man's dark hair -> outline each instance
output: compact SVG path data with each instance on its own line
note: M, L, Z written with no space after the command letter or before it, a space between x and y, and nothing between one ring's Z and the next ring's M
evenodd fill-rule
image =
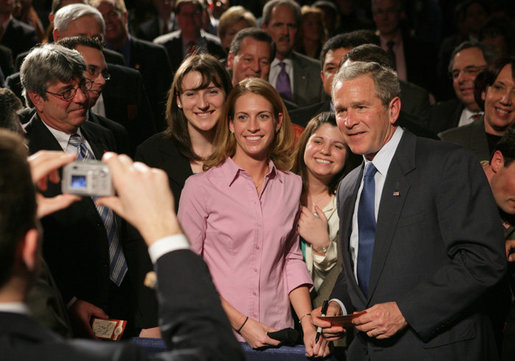
M511 125L506 132L494 147L493 152L498 151L502 153L504 160L504 166L507 167L515 160L515 125Z
M24 144L21 136L8 130L0 129L0 183L0 288L11 278L17 248L27 231L36 227L36 211L35 190L31 178L27 157L27 149Z
M301 9L299 5L296 1L290 0L271 0L266 3L263 9L263 24L268 25L270 21L272 11L275 7L280 5L284 5L288 6L294 10L296 17L298 27L302 21Z
M21 101L10 89L4 88L0 88L0 114L3 114L0 117L0 128L8 129L15 132L21 132L21 125L19 117L17 113L23 106Z
M455 13L455 18L457 22L460 22L464 20L466 16L467 11L470 6L474 4L479 4L484 10L487 15L491 14L490 13L490 9L486 2L482 0L466 0L468 1L463 1L456 6Z
M342 63L349 59L352 61L375 62L387 68L394 70L391 60L386 51L379 46L374 44L364 44L354 48L347 53L342 59Z
M453 51L451 55L448 67L448 73L452 73L454 61L455 56L460 52L466 49L473 48L478 48L482 53L485 60L487 64L491 64L497 58L497 54L493 48L485 44L475 41L464 41L457 46Z
M84 36L74 36L59 40L56 44L57 44L69 49L75 49L79 46L84 46L96 49L102 51L103 49L103 45L100 40L95 38L91 39Z
M320 60L322 68L323 67L326 55L329 50L336 50L342 48L354 48L361 45L370 43L375 44L379 44L379 37L371 30L358 30L334 36L326 41L326 42L322 48L320 55Z
M241 47L242 40L248 37L258 41L269 43L270 47L270 60L273 60L275 57L275 48L274 43L271 37L267 32L262 29L256 28L247 28L243 29L236 34L231 43L230 52L235 56L237 55Z
M512 76L515 81L515 56L511 56L507 57L503 57L499 59L490 67L485 69L478 74L474 82L474 97L475 101L483 111L484 109L484 101L482 98L482 93L487 91L487 87L493 85L499 74L506 65L510 65L512 69Z

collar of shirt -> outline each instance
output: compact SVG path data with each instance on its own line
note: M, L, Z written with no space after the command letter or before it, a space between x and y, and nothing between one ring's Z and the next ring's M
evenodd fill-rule
M462 111L461 115L459 120L458 127L466 125L471 123L474 122L475 119L472 117L477 113L483 115L483 112L476 112L472 111L465 107Z
M205 37L205 33L202 29L200 32L200 36L195 40L194 45L198 50L199 48L199 54L203 52L207 52L208 51L207 46L207 41ZM188 53L189 45L189 41L186 39L181 35L183 54L187 54Z
M69 146L69 140L72 134L68 134L66 133L51 127L43 121L42 122L48 129L52 134L58 142L61 147L66 153L73 154L77 154L77 150L74 146ZM78 128L76 134L80 135L84 141L89 151L93 154L91 147L88 142L82 134L81 130L82 129ZM88 115L89 118L89 112Z
M394 133L390 139L379 151L374 157L372 161L378 172L385 178L387 174L389 167L401 138L404 131L401 127L397 127ZM365 163L365 167L369 161L363 156Z
M30 315L30 312L26 304L25 304L21 302L1 302L0 305L0 312L6 312Z
M221 168L223 171L224 177L226 178L227 184L230 187L240 176L240 174L245 173L249 178L250 176L247 171L239 166L229 157L222 165ZM268 165L269 171L265 176L265 180L271 178L277 177L280 182L283 182L283 180L281 172L278 172L272 160L270 160Z
M275 57L271 64L269 75L269 82L275 87L276 82L279 74L281 70L280 62L284 62L285 64L285 69L289 76L290 80L290 84L293 94L293 63L291 59L290 58L286 58L282 60L280 60L276 58Z

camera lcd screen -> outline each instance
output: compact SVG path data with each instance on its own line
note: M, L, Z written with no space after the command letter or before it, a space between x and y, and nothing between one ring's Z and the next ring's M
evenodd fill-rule
M83 189L87 187L86 176L84 175L72 175L72 181L71 183L73 188L79 188Z

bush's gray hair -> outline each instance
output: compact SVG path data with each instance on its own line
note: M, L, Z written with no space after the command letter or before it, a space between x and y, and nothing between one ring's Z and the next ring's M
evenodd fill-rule
M392 99L396 97L400 97L400 85L396 72L383 66L375 62L363 62L357 61L341 67L333 79L332 88L334 94L335 85L339 82L341 82L354 79L362 75L369 75L374 81L376 91L376 95L382 102L383 106L388 107Z

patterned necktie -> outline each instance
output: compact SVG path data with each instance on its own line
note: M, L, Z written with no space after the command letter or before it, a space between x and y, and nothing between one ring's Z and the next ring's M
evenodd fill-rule
M290 82L290 78L285 68L285 64L284 62L280 62L279 64L281 68L280 72L278 75L276 83L276 89L281 96L282 97L289 100L292 100L292 95Z
M128 269L127 263L119 239L116 221L113 211L106 207L95 204L97 211L102 219L107 233L109 248L110 270L110 279L118 286L120 286ZM75 147L77 150L77 160L95 160L95 157L88 149L84 143L80 135L74 133L69 140L69 145ZM94 202L97 197L92 197Z
M396 57L395 53L393 49L394 43L395 45L394 41L388 41L387 44L387 53L392 63L393 69L397 70L396 69Z
M376 223L375 214L375 185L374 176L377 171L372 162L368 162L363 181L363 186L359 202L358 211L358 220L359 242L357 266L357 274L359 285L365 296L368 296L370 274L375 238Z

